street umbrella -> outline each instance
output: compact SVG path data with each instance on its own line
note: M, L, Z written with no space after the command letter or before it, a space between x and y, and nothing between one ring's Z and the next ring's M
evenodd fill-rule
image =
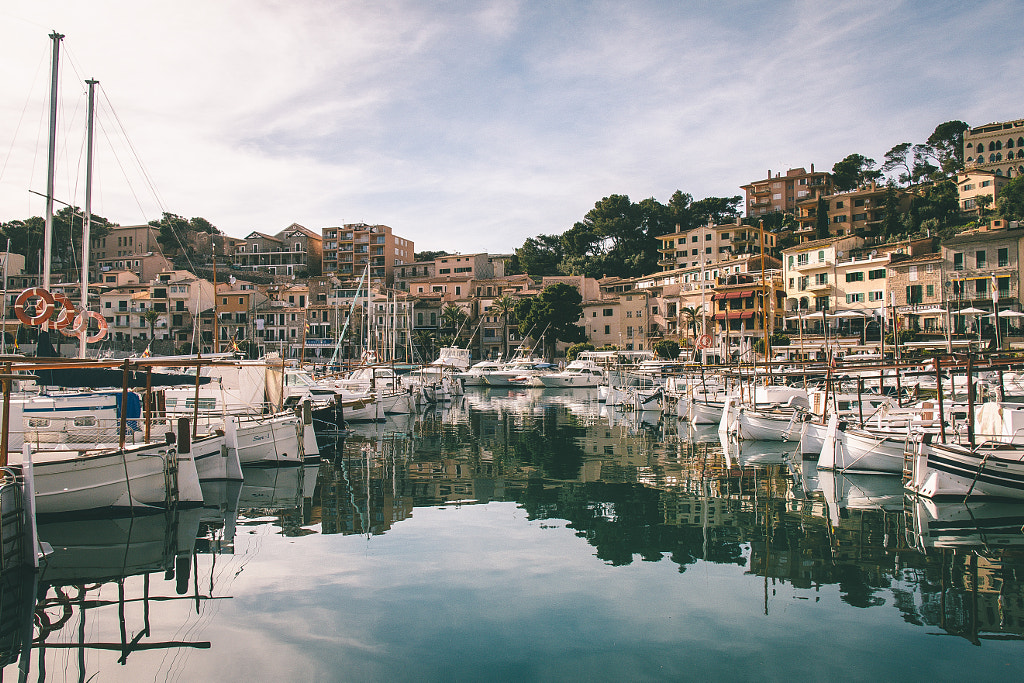
M986 313L987 311L973 307L970 307L954 312L954 314L959 315L974 315Z
M912 312L913 315L926 315L945 314L946 310L942 308L934 307L915 311Z

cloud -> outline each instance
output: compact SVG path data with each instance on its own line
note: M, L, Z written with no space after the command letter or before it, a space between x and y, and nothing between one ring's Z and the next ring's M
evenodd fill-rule
M957 117L972 124L1021 117L1022 85L997 73L1013 73L1024 57L1012 34L1022 11L1002 3L895 3L726 2L720 3L505 2L424 4L403 0L377 2L187 1L161 6L111 0L85 5L69 1L17 4L0 27L0 77L10 95L0 106L0 130L13 132L24 115L20 136L7 159L0 194L11 220L39 202L24 191L41 172L35 132L45 103L49 27L67 33L65 83L81 93L80 78L98 77L149 176L126 181L122 168L134 168L125 150L117 161L100 157L104 215L123 224L156 218L161 210L205 218L234 235L299 222L313 229L357 220L386 223L424 249L507 252L530 236L562 232L608 193L666 201L676 188L700 196L729 196L766 171L815 164L820 170L855 151L877 159L896 142L923 140L939 122ZM64 157L74 166L77 147L69 142Z

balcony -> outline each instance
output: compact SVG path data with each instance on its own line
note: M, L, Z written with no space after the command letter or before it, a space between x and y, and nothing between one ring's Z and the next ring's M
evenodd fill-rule
M819 283L815 282L811 282L807 284L805 292L806 291L819 293L824 292L830 292L832 288L831 283L825 282Z

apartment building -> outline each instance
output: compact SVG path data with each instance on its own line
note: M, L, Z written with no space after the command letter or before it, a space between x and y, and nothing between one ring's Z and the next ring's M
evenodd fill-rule
M323 273L336 273L340 278L359 277L369 265L369 275L373 283L390 285L394 279L394 266L414 261L414 241L395 235L391 227L384 225L370 225L362 223L322 228L323 258Z
M935 332L946 329L946 316L936 312L946 306L946 286L942 253L931 253L895 260L887 266L888 298L883 304L887 320L895 312L900 328Z
M94 263L115 258L124 258L149 253L163 253L157 240L159 230L149 225L137 225L135 226L119 226L111 227L105 236L90 239L90 262Z
M714 292L711 299L712 315L706 332L715 335L720 356L749 359L756 340L783 328L786 294L778 259L771 259L766 265L763 279L761 272L721 277L717 279Z
M322 252L322 236L298 224L293 224L274 235L255 231L246 236L244 244L238 244L232 257L236 267L244 270L263 271L278 275L315 276L321 274Z
M657 237L661 243L658 250L662 255L659 264L663 272L723 261L738 255L755 253L760 254L762 235L759 227L744 225L738 217L736 222L716 225L712 224ZM772 253L777 243L777 236L766 230L763 234L763 240L766 253Z
M984 170L999 176L1013 177L1024 173L1024 119L1003 122L996 122L971 128L964 132L963 145L964 170Z
M981 214L982 208L979 202L979 197L989 197L987 207L993 208L1001 190L1010 181L1009 177L1003 176L987 170L974 169L968 171L964 171L957 174L957 180L958 198L961 210L965 213L976 213Z
M217 287L216 305L217 327L215 350L228 351L233 349L232 343L252 340L255 329L255 318L257 311L261 310L269 300L266 294L248 282L237 280L233 283L219 283Z
M775 212L788 213L795 213L798 202L814 199L821 194L830 194L832 190L830 175L826 172L816 172L812 163L810 173L803 168L789 169L784 176L778 172L773 176L770 168L766 178L741 186L746 193L745 204L747 216L754 218Z
M415 280L434 277L436 274L436 263L434 259L427 261L421 261L397 265L394 269L394 288L406 292L410 292L410 283Z
M873 183L871 185L851 191L823 196L828 213L829 235L836 237L851 235L864 235L877 232L881 226L885 211L887 188ZM797 212L798 227L795 232L804 241L814 240L817 228L817 213L819 206L818 197L798 203ZM909 191L897 189L898 210L902 213L908 211L913 197Z
M942 267L950 285L948 296L952 306L957 310L971 306L991 311L993 281L998 291L999 306L1004 310L1008 308L1019 309L1021 272L1020 247L1024 232L1019 226L1011 227L1001 220L979 228L963 232L945 241L942 245Z

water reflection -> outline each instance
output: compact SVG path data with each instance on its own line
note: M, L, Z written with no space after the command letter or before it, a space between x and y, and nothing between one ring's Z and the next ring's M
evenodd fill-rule
M252 574L251 593L231 604L242 619L266 619L259 609L279 596L258 592L267 583L285 583L254 568L269 536L287 541L287 552L265 565L280 573L282 556L309 572L313 587L288 596L301 602L333 604L318 615L350 613L332 602L347 594L345 583L324 582L315 567L369 567L350 593L359 597L371 583L378 591L365 601L339 603L364 610L362 619L373 624L377 598L398 614L448 586L426 583L388 594L376 571L402 585L398 562L374 564L371 557L353 558L348 540L365 545L400 538L407 528L427 536L404 540L406 562L428 555L444 513L514 509L530 523L515 530L526 546L568 539L558 551L603 572L600 582L631 580L640 568L661 570L639 593L670 594L685 587L707 591L705 612L728 624L760 613L792 626L782 595L840 616L852 640L898 633L949 634L975 645L1018 640L1024 635L1024 506L1012 503L937 503L904 496L899 477L826 473L792 455L794 444L722 443L715 427L695 428L659 414L621 412L598 403L596 392L509 389L471 392L445 409L361 427L325 446L319 467L246 469L242 483L211 485L203 510L112 520L68 521L39 529L56 550L38 579L4 576L0 645L5 666L15 666L24 643L34 639L33 666L40 674L74 669L78 679L177 677L186 670L182 653L213 649L202 657L238 657L247 652L245 642L211 636L220 601L234 597L235 583ZM304 630L290 631L278 614L284 600L277 600L272 624L283 642L302 642ZM516 551L501 555L502 570L521 578ZM471 631L474 617L492 624L495 615L466 612L457 621ZM421 660L430 647L399 655L383 646L396 661ZM488 568L462 568L488 591ZM737 632L777 644L755 624ZM497 525L480 532L503 541L511 529ZM821 615L805 615L804 631L814 631ZM739 600L751 609L738 615L727 610ZM628 621L617 633L644 631L635 624Z
M623 566L638 562L672 562L681 574L700 562L736 565L765 580L765 610L773 584L780 583L817 593L824 586L835 585L844 604L857 608L895 608L894 616L906 623L935 626L978 643L987 633L1015 639L1024 632L1024 588L1021 584L1024 506L1007 502L987 513L988 506L922 502L905 497L899 477L818 472L813 462L801 462L792 443L722 443L715 427L693 427L656 413L633 414L602 406L594 393L512 389L470 392L447 410L415 420L383 425L339 441L323 463L312 515L324 534L382 534L414 516L417 507L511 501L525 510L531 520L563 520L609 566Z

